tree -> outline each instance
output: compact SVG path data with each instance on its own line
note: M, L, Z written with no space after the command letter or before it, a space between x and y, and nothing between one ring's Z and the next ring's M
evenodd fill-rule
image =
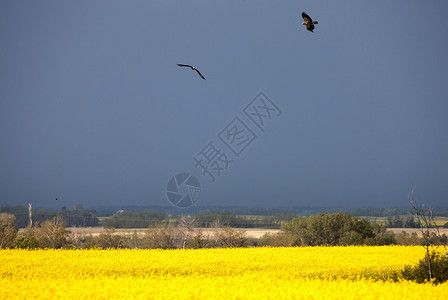
M0 213L0 248L7 248L12 246L18 232L18 227L17 225L15 216L11 214L5 213Z
M423 203L417 203L414 195L415 187L408 193L408 198L410 202L417 220L418 228L422 236L424 241L424 245L426 252L427 265L428 270L429 280L432 280L433 276L432 263L432 258L436 256L430 254L430 246L435 242L439 244L444 240L435 221L432 208L427 206L427 209ZM446 256L448 256L448 251L445 244L443 244Z
M215 231L214 236L218 245L218 246L226 248L241 247L245 247L248 240L246 236L246 231L236 230L231 227L227 225L223 226L220 225L220 220L216 219L213 225Z
M335 213L333 214L319 214L312 216L295 218L282 226L282 231L291 236L295 239L294 245L303 246L332 245L350 245L391 243L389 236L385 232L385 228L378 224L373 225L366 220L353 217L346 213Z
M86 233L73 231L69 236L68 242L75 248L78 249L94 248L95 247L95 243L94 238L91 234L87 235Z
M66 230L66 224L64 219L61 215L57 215L50 220L47 220L39 226L37 224L35 231L36 240L38 241L39 247L44 248L61 248L67 243L67 239L69 235L70 231Z
M387 219L386 226L389 228L402 228L403 226L403 221L399 214L398 215L398 211L397 214L393 216L388 216Z
M182 248L185 249L188 240L192 239L191 238L194 234L195 221L194 217L190 217L190 218L184 215L182 215L179 221L179 223L177 227L181 236L182 242Z
M23 205L21 205L11 206L6 204L2 204L0 207L0 212L3 213L7 213L15 215L16 219L16 222L19 228L23 228L27 227L29 221L28 218L28 208Z
M265 246L274 247L290 247L298 244L295 244L296 241L294 236L290 235L283 231L279 231L281 232L273 233L267 233L260 237L257 242L257 246L261 246L261 247Z
M429 261L431 264L430 270L431 268L432 279L431 279L434 284L439 284L448 281L448 256L434 251L430 253L430 258L429 260L425 258L420 260L417 265L407 265L402 272L403 278L407 280L413 280L419 283L424 283L428 281L428 275Z
M185 247L187 248L191 248L196 249L209 247L210 243L209 233L204 234L204 231L200 228L195 228L193 232L189 239L187 241Z
M157 225L153 225L148 228L145 233L143 239L143 247L151 249L170 249L175 248L176 236L176 232L174 227L170 224L159 224Z
M103 249L114 249L123 248L124 246L124 240L122 236L118 234L115 234L115 228L105 228L103 232L101 233L100 234L96 240L96 246Z
M40 247L36 238L36 227L29 226L28 225L23 232L19 233L17 239L14 244L14 248L23 249L35 249Z
M412 232L411 234L407 233L404 231L402 231L402 232L395 235L396 243L399 245L411 246L411 245L415 246L416 245L422 245L422 240L424 240L420 237L418 235L416 232Z

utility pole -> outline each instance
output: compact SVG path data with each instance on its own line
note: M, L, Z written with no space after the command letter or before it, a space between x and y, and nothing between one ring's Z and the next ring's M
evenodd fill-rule
M29 226L32 227L32 205L31 203L27 203L29 204Z

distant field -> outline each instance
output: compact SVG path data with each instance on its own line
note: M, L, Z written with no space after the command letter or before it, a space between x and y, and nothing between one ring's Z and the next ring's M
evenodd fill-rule
M280 231L280 229L268 229L246 228L235 228L235 230L246 231L246 235L251 238L259 238L267 233L276 233ZM73 233L78 234L91 234L92 236L96 236L100 234L104 229L103 227L72 227L67 229ZM116 232L120 234L131 234L135 232L142 233L148 229L146 228L132 228L130 229L116 229ZM212 229L208 229L202 229L204 234L208 234L212 235L217 230Z
M268 233L274 234L280 232L280 229L268 229L246 228L236 228L234 230L245 231L248 238L259 238L265 234ZM96 236L100 234L104 229L103 227L89 227L85 228L81 227L76 227L72 228L68 228L72 233L81 234L90 234ZM148 229L145 228L135 228L131 229L116 229L117 234L131 234L135 232L142 233ZM389 231L396 233L400 233L403 231L410 233L415 232L420 235L419 230L414 228L388 228ZM203 229L205 234L213 235L215 230L211 229ZM448 235L448 228L440 228L439 230L442 235L444 233Z
M372 222L380 224L385 225L387 221L387 217L380 217L364 216L360 216L360 218L366 219ZM448 217L434 217L434 219L437 225L440 226L441 226L448 222ZM409 217L405 215L401 215L400 217L403 218Z
M386 229L395 233L400 233L404 231L405 232L410 234L411 233L415 232L419 235L421 235L419 230L414 228L390 228ZM444 234L448 235L448 228L440 228L439 230L440 234Z

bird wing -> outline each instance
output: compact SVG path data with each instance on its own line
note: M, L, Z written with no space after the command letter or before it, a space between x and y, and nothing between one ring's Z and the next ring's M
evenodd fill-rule
M201 74L199 70L195 68L195 70L199 75L201 78L205 80L204 76Z
M194 68L192 66L183 64L177 64L178 66L183 67L187 67Z
M306 24L307 30L308 30L312 32L313 32L313 31L315 27L313 24L314 23L308 23Z
M302 12L302 17L304 20L304 21L308 23L308 22L312 22L311 16L310 18L305 12Z

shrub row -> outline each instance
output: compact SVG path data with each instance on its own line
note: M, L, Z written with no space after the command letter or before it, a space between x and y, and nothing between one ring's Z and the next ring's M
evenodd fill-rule
M226 225L222 226L216 221L212 226L213 235L209 230L197 229L197 222L192 218L183 218L176 226L162 222L152 225L142 233L117 234L113 228L106 229L100 234L96 236L85 234L72 233L66 229L64 217L57 216L52 219L25 229L18 233L14 215L2 213L0 217L0 248L71 248L178 248L230 247L253 246L289 246L348 245L423 245L425 241L415 233L409 234L404 232L395 235L387 231L385 227L344 213L328 214L320 214L312 216L296 218L284 224L281 231L276 234L266 234L258 239L249 239L243 231L236 230ZM446 235L439 236L434 233L431 237L431 244L447 244L447 239Z

